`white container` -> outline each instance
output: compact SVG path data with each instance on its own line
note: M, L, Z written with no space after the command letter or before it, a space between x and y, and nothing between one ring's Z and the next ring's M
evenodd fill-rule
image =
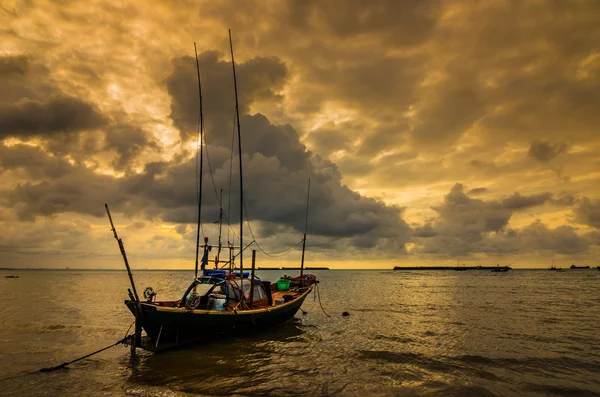
M283 298L275 298L274 300L274 304L277 305L285 304L283 303L285 302Z
M226 306L227 297L225 295L217 294L211 294L209 297L209 307L210 307L214 310L220 311L224 311Z

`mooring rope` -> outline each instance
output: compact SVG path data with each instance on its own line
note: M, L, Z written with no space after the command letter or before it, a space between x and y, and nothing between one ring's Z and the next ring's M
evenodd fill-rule
M51 372L65 367L68 365L86 358L118 345L123 343L129 338L127 335L126 337L110 345L91 353L71 361L67 362L65 362L57 366L45 368L40 369L39 372Z
M325 310L322 305L321 300L319 286L320 285L316 284L316 287L318 298L320 306L325 315L328 315L326 316L331 317Z

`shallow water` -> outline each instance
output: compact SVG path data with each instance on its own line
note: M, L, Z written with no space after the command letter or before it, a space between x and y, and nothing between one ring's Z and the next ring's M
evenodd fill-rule
M279 328L242 338L230 338L161 354L141 353L132 365L127 347L118 346L56 372L38 373L39 368L57 365L114 343L124 336L133 319L123 303L129 282L125 272L105 271L0 271L0 396L48 396L67 395L90 396L124 395L143 396L227 395L389 396L404 395L475 396L546 395L569 396L600 395L600 272L593 269L558 273L545 270L514 270L507 273L434 271L319 271L321 301L328 317L311 295L294 320ZM192 272L144 271L133 274L140 292L149 285L159 292L159 299L178 298L191 279ZM260 270L259 277L275 281L284 272ZM20 279L5 279L4 275L19 275ZM346 310L351 316L341 317Z

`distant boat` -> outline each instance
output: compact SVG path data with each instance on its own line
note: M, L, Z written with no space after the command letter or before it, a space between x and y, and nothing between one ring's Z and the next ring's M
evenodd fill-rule
M496 267L491 269L491 272L508 272L511 268L508 266L504 266L500 267L499 264Z
M7 275L9 276L5 276L5 278L15 278L13 279L19 278L19 276L11 275Z
M575 266L573 263L570 267L570 269L590 269L590 266Z

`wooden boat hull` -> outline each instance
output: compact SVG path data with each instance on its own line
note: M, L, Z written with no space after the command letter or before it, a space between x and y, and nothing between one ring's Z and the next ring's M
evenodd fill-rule
M295 299L281 305L251 310L236 311L192 310L186 308L159 306L149 303L141 303L142 316L141 321L141 326L148 336L147 340L139 346L147 350L156 351L176 347L180 345L228 334L246 334L262 328L282 323L294 317L308 295L313 289L312 285ZM125 304L135 316L137 312L136 302L126 299Z

